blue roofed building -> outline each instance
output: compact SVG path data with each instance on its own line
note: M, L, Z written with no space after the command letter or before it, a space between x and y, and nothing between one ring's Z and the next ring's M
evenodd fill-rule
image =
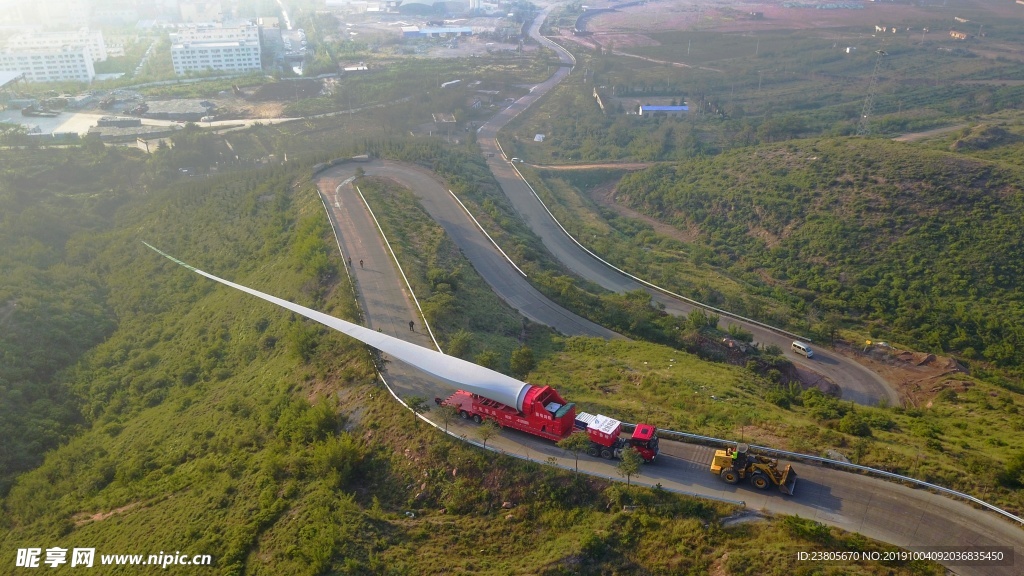
M640 105L638 114L641 116L682 116L688 112L688 105L682 105L674 106L672 105Z

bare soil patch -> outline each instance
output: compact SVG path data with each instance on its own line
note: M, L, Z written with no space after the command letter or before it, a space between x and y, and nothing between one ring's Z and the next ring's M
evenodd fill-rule
M900 25L904 22L948 16L952 20L953 10L934 5L918 5L875 2L865 2L863 9L820 9L813 7L787 7L766 1L736 1L719 3L712 6L697 0L666 0L622 8L616 11L597 15L588 22L588 30L596 35L605 32L619 32L642 29L646 32L660 32L676 30L717 30L725 32L741 32L767 30L800 30L863 26L866 33L872 31L875 25ZM1019 18L1019 11L1014 3L984 2L984 8L996 17ZM761 17L755 18L750 13L761 13ZM977 7L982 3L972 2Z
M143 502L134 502L107 512L100 512L90 515L86 513L79 514L73 517L76 527L84 525L93 522L102 521L113 516L130 510L139 506Z
M253 103L270 102L295 101L318 97L323 87L321 81L312 79L301 79L275 82L262 85L250 94L246 96L246 100Z
M946 388L951 388L958 392L964 391L974 384L961 378L957 378L958 374L967 375L967 370L952 358L925 353L878 347L874 347L866 351L846 343L837 343L833 351L856 361L879 375L895 387L905 405L920 407L927 407L933 399Z

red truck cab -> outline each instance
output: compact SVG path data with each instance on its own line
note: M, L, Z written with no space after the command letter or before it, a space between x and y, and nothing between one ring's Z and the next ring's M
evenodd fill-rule
M656 426L641 423L636 425L633 433L628 443L636 450L637 450L646 462L652 462L659 453L659 441Z

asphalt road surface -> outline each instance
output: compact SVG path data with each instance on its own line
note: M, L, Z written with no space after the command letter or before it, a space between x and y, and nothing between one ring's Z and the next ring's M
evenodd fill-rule
M665 489L699 496L745 502L747 507L771 513L796 514L900 546L1012 546L1020 562L1024 562L1024 530L1009 521L950 498L869 477L803 464L794 465L800 476L794 498L773 491L759 492L747 484L726 485L707 471L714 451L707 447L662 439L659 461L644 467L637 483L653 486L659 482ZM409 331L408 320L418 319L411 298L363 203L344 181L354 174L355 165L344 165L325 172L318 179L321 193L329 209L344 255L354 262L350 268L369 327L430 348L433 344L417 323L417 331ZM506 430L488 443L493 448L543 463L552 456L559 465L574 467L573 457L547 441L519 432ZM454 391L447 385L395 360L386 365L384 376L400 397L416 395L429 399L446 396ZM386 175L415 187L417 194L436 181L418 169L387 163L362 164L368 174ZM951 566L954 573L968 575L1009 575L1021 573L1019 563L1015 566ZM617 479L614 463L583 455L578 459L581 472ZM450 425L452 432L474 440L475 424L459 421ZM482 250L489 245L478 230L477 243ZM449 211L447 216L457 220L457 212Z
M503 153L496 139L498 131L569 75L573 61L566 51L538 33L539 27L546 16L546 11L537 19L530 31L531 36L556 50L563 65L549 79L534 87L529 94L521 98L480 127L477 140L501 188L519 214L542 240L546 248L572 272L609 290L617 292L644 290L651 294L655 302L664 306L667 312L678 315L689 313L695 306L646 285L608 266L583 249L561 228ZM753 334L756 341L766 345L777 345L792 362L802 368L826 376L842 388L842 398L863 405L877 405L883 398L891 405L901 405L898 392L881 377L853 360L817 348L813 360L791 352L792 337L744 321L723 317L722 322L726 327L735 324Z
M748 507L771 513L796 514L900 546L1007 546L1014 550L1016 566L949 566L954 573L979 576L1020 574L1024 550L1024 529L995 514L979 510L957 500L873 478L805 464L796 464L799 477L795 496L789 497L772 490L760 492L746 484L727 486L708 472L712 448L664 440L658 461L645 467L636 482L647 485L661 484L665 489L707 497L744 502ZM350 268L369 327L428 347L433 345L422 329L410 332L407 321L418 318L406 288L364 205L344 181L353 174L356 166L344 165L323 173L317 180L339 237L342 252L354 262ZM386 175L415 190L428 212L442 224L478 270L499 294L519 276L461 210L442 202L444 188L429 174L417 168L382 162L362 165L368 174ZM496 160L490 163L513 203L542 236L554 254L582 274L618 290L643 286L605 267L581 250L573 256L573 245L555 224L537 211L539 203L510 166ZM564 322L560 332L608 336L581 319L545 307L555 306L535 292L529 296L516 295L518 290L531 290L528 284L516 284L517 288L501 297L531 318L549 324ZM547 441L523 433L505 430L488 445L504 452L543 462L551 458L564 467L574 467L573 457ZM383 375L399 396L417 395L428 399L450 395L452 388L396 360L387 364ZM579 459L580 471L611 478L617 477L614 463L582 455ZM858 390L845 376L860 367L841 358L827 358L810 363L815 368L834 366L847 390ZM454 433L473 439L476 425L459 421L449 425ZM485 124L481 146L494 145L495 126ZM864 385L863 394L884 397L877 386ZM529 102L517 102L504 114L509 116L524 108ZM678 302L670 301L673 311L682 309ZM754 333L768 343L769 334ZM537 88L527 99L539 97Z
M477 271L501 299L532 321L549 326L566 335L586 335L609 339L622 337L616 333L566 310L551 301L532 286L481 231L444 185L431 172L406 164L382 161L358 164L368 174L386 176L414 192L429 215L442 226ZM362 201L350 183L344 183L355 175L356 165L348 164L332 168L320 176L319 185L335 221L357 226L360 233L347 245L348 240L342 236L343 251L357 264L352 268L358 284L374 290L374 294L362 296L378 298L388 290L388 285L378 286L379 275L384 267L393 266L393 259L388 252L376 252L372 242L362 242L362 236L377 236L377 228L369 214L362 218L354 215L348 208L362 205ZM406 331L410 319L420 325L421 319L417 317L404 320ZM364 261L364 268L358 268L359 259Z

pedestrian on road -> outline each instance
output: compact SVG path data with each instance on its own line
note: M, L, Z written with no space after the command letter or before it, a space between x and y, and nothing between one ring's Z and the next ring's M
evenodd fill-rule
M413 320L410 320L409 323L409 327L410 331L415 331L414 325L415 327L415 325Z
M364 263L364 262L361 258L359 262L359 263L362 270Z
M348 257L347 260L348 267L351 268L352 264L352 262L351 257Z

